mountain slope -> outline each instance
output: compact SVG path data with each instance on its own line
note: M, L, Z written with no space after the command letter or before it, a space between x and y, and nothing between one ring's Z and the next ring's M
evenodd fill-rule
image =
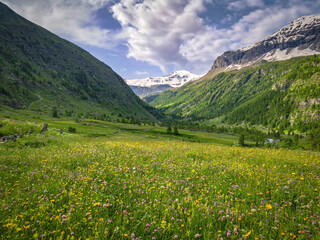
M298 129L303 132L319 123L320 109L320 55L315 55L310 57L296 58L289 60L261 64L257 66L248 67L241 70L218 74L213 78L186 85L176 90L168 90L152 99L151 105L161 109L166 113L176 117L191 121L217 119L230 124L242 124L243 122L268 126L276 127L280 129Z
M218 57L209 73L197 81L186 85L176 90L169 90L157 95L145 99L153 105L173 117L191 121L223 122L231 124L240 124L244 123L257 124L282 129L305 131L316 126L320 127L320 55L315 55L320 53L320 14L306 17L299 18L266 39L251 46L234 51L229 51ZM305 57L314 53L313 56Z
M133 93L120 76L115 73L112 69L82 49L71 43L28 21L15 13L5 5L0 2L0 102L2 107L6 106L41 111L48 111L53 108L71 111L79 114L94 115L106 115L112 117L133 117L139 119L155 119L147 110L153 110L137 97Z
M227 51L216 59L211 69L202 79L207 79L211 78L220 72L224 72L242 68L262 61L273 61L286 60L294 57L303 56L308 56L320 53L320 15L312 15L299 18L295 20L288 25L282 28L267 38L259 42L247 47L234 51Z
M149 95L157 94L166 90L170 88L175 88L180 87L189 82L192 81L198 80L201 76L192 73L188 71L182 70L178 71L176 71L173 73L169 75L161 77L149 77L142 79L130 79L126 80L127 84L131 87L135 94L142 98L143 98Z

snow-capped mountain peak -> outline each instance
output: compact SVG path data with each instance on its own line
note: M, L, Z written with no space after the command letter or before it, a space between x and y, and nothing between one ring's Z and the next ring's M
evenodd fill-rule
M146 87L150 87L158 85L169 85L174 88L182 86L188 82L196 80L200 78L202 76L198 75L197 75L185 70L178 70L180 71L176 71L169 75L161 77L149 77L142 79L129 79L125 80L128 85L133 86Z

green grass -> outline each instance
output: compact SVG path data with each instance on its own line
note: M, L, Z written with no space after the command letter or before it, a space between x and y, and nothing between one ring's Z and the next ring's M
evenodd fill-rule
M220 239L319 239L319 199L320 153L297 150L281 150L257 148L242 148L231 144L238 141L232 136L184 131L178 136L165 134L166 128L131 125L89 120L78 123L66 119L49 121L49 130L44 134L28 134L14 142L0 144L0 239L131 239L132 237L146 239ZM2 122L20 126L15 128L20 132L28 126L35 126L39 131L43 122L30 121L23 123L5 118ZM60 129L68 129L69 125L76 128L77 134L66 133L60 134Z

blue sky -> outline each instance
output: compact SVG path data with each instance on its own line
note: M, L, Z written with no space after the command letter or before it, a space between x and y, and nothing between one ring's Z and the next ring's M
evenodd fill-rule
M18 13L31 21L80 46L111 67L124 78L143 78L149 76L160 76L168 74L176 70L188 70L197 74L204 74L210 69L216 57L228 50L234 50L251 44L263 39L295 19L302 16L320 13L320 0L228 0L224 1L214 0L1 0Z

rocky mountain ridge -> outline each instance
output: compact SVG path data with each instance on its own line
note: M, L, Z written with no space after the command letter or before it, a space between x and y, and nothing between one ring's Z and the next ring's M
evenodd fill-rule
M320 53L320 14L318 14L299 18L279 30L267 38L250 46L238 50L228 51L223 54L216 59L211 69L202 79L209 79L219 73L237 69L238 70L242 68L262 61L266 61L270 62L275 61L286 60L294 57L314 55Z

